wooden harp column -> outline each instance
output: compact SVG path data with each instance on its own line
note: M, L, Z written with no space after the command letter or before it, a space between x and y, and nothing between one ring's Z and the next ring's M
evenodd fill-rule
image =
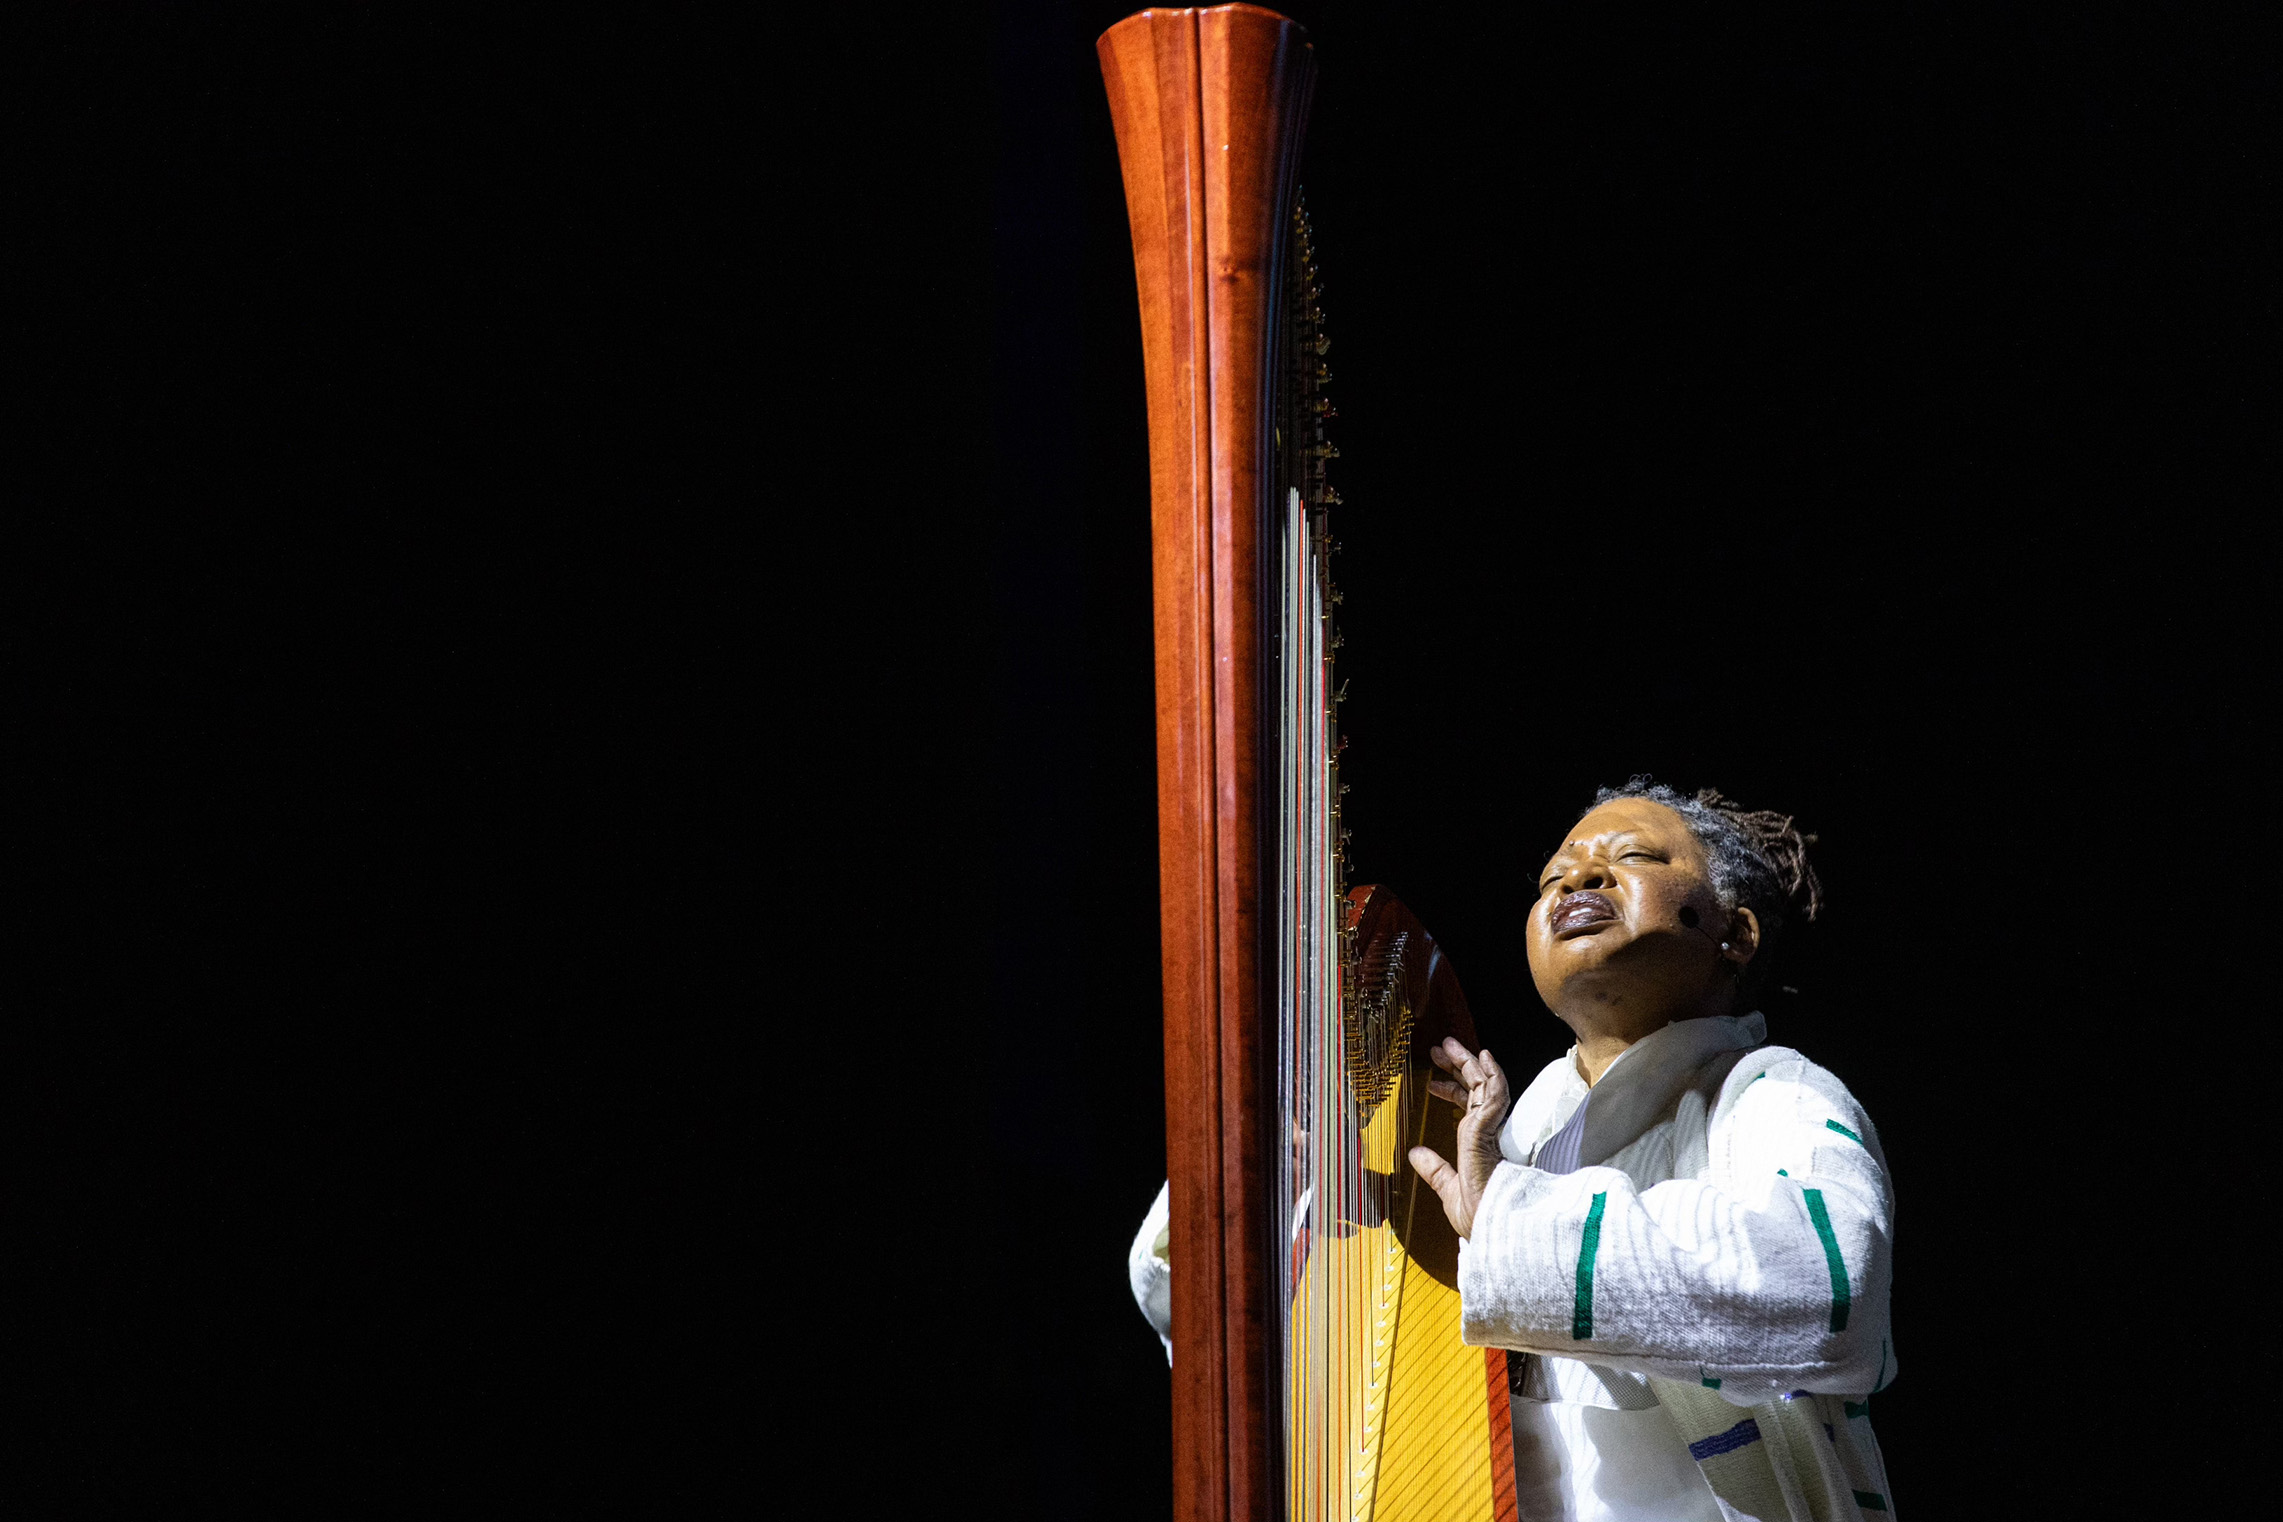
M1178 1264L1172 1285L1174 1513L1183 1522L1254 1522L1277 1506L1280 1438L1271 1200L1275 1119L1274 1050L1263 971L1263 749L1274 729L1262 683L1264 625L1273 547L1261 543L1271 471L1270 356L1293 183L1315 66L1300 27L1271 11L1236 5L1142 12L1110 29L1098 46L1117 136L1137 265L1150 431L1170 1228Z

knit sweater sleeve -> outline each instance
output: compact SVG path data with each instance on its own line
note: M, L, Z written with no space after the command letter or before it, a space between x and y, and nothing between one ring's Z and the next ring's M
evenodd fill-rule
M1509 1162L1497 1167L1462 1249L1459 1280L1466 1342L1561 1356L1714 1388L1741 1405L1796 1391L1863 1396L1894 1377L1888 1317L1893 1200L1879 1140L1863 1110L1834 1076L1786 1048L1760 1048L1729 1074L1713 1111L1704 1176L1637 1187L1625 1171L1602 1165L1559 1176Z

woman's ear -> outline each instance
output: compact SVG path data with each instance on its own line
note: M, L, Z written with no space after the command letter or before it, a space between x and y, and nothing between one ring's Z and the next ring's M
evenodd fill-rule
M1740 968L1748 963L1757 953L1761 940L1761 929L1756 914L1750 908L1737 908L1731 915L1727 940L1733 948L1732 954Z

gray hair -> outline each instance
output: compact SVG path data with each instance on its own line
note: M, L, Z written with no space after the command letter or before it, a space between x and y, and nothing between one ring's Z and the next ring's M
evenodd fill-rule
M1726 909L1750 908L1760 924L1760 950L1739 975L1739 1001L1755 998L1766 981L1775 944L1795 908L1807 921L1814 921L1823 905L1821 885L1805 851L1818 837L1798 831L1790 815L1744 810L1712 788L1704 788L1691 797L1641 774L1619 787L1603 787L1596 792L1593 808L1622 798L1641 798L1670 808L1683 819L1708 854L1712 889Z

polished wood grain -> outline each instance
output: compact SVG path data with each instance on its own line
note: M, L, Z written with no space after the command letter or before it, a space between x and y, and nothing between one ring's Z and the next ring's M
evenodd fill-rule
M1275 1501L1276 1340L1270 1322L1269 1149L1276 1110L1262 961L1262 748L1273 726L1263 721L1261 499L1268 469L1268 349L1286 208L1314 64L1298 27L1276 13L1249 6L1144 11L1114 26L1097 44L1120 152L1135 254L1150 427L1170 1231L1178 1243L1172 1289L1175 1516L1188 1522L1267 1518Z
M1272 12L1243 5L1142 12L1105 33L1098 46L1117 136L1134 246L1149 411L1170 1235L1173 1240L1173 1433L1176 1517L1184 1522L1269 1518L1280 1503L1279 1346L1272 1275L1285 1272L1270 1201L1278 1119L1272 1013L1266 984L1263 784L1276 725L1263 680L1270 545L1263 543L1272 457L1270 350L1297 162L1314 61L1298 27ZM1347 912L1364 948L1401 932L1413 938L1405 1002L1417 1015L1411 1080L1423 1093L1425 1049L1447 1035L1476 1045L1474 1025L1454 972L1419 922L1384 888L1353 891ZM1457 1243L1438 1205L1410 1209L1417 1178L1402 1167L1384 1179L1383 1218L1395 1218L1422 1299L1455 1294ZM1507 1429L1502 1357L1460 1348L1454 1300L1444 1333L1401 1356L1484 1370L1490 1411L1463 1397L1471 1443ZM1442 1462L1429 1435L1406 1450L1421 1487L1476 1466L1505 1479L1476 1482L1501 1497L1495 1516L1513 1517L1511 1447L1499 1439L1503 1468L1476 1449ZM1420 1141L1451 1153L1454 1111L1427 1104Z
M1512 1431L1509 1356L1503 1349L1484 1349L1489 1421L1493 1500L1493 1522L1519 1522L1518 1501Z

